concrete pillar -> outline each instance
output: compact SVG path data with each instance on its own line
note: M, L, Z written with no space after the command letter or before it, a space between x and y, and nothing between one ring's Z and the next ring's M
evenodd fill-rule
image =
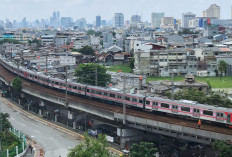
M24 152L25 149L24 142L22 142L22 146Z
M9 157L9 150L7 148L7 157Z
M42 111L43 110L39 109L39 115L42 116Z
M159 157L159 152L156 152L156 157Z
M42 107L46 105L45 104L44 101L41 101L40 103L40 107L41 105Z
M76 122L73 122L73 128L75 131L76 127Z
M55 115L55 122L57 122L57 115Z
M72 115L71 111L68 111L68 119L72 120L73 118L73 113Z
M30 104L28 104L28 112L30 109Z
M18 156L18 146L16 146L16 156Z
M20 97L18 101L20 102L18 102L20 106L21 104L21 102Z

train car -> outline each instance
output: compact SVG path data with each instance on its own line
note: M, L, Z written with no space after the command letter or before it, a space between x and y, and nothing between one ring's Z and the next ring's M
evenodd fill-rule
M146 100L145 104L145 108L146 110L155 111L159 111L167 113L169 113L177 115L186 116L198 119L202 119L205 120L210 121L232 125L232 118L231 120L232 113L232 109L225 108L221 107L217 107L209 105L199 104L197 102L186 100L181 100L179 101L175 100L165 99L157 97L147 97Z
M167 113L186 117L186 116L198 119L201 119L214 122L221 123L229 125L232 125L232 109L202 104L199 104L196 102L185 100L181 100L181 101L166 99L159 97L151 97L153 96L146 97L142 94L138 94L126 93L125 98L122 91L112 88L106 88L93 86L89 86L82 84L69 81L67 82L67 86L65 80L60 79L47 76L42 73L32 71L20 66L15 65L13 62L9 62L1 56L0 58L0 64L10 71L22 77L43 85L65 91L67 87L68 93L69 92L76 94L85 95L91 98L95 98L103 100L107 100L107 101L120 104L124 103L128 106L146 110L147 111L155 111Z

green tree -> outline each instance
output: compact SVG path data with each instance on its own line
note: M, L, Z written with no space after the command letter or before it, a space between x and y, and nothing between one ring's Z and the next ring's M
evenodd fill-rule
M87 35L91 35L95 34L95 31L91 29L87 31Z
M130 150L130 153L131 157L153 157L157 156L155 154L158 150L159 149L155 148L153 143L147 142L141 142L138 144L133 144Z
M71 149L70 154L69 152L68 157L113 157L113 155L109 152L108 148L107 150L108 144L106 138L104 135L99 135L98 138L92 138L87 135L87 133L84 134L85 139L86 140L82 143L76 146L75 148Z
M18 90L16 91L20 91L22 87L22 79L18 77L15 77L12 82L12 85L13 89Z
M130 67L133 71L134 68L134 64L135 60L136 59L132 58L130 60Z
M93 49L91 48L93 47L87 46L82 47L84 48L79 49L79 52L83 54L84 55L90 55L94 56L95 54Z
M97 75L97 85L100 86L106 86L109 81L110 83L111 77L111 75L106 73L107 69L105 67L98 64L90 63L86 63L88 64L80 64L76 70L75 68L75 75L77 76L77 80L78 82L92 85L96 85L96 81L95 83L96 77L96 73Z
M225 143L227 142L219 141L215 141L213 144L213 149L217 151L218 152L220 157L231 157L232 155L232 145L230 144Z
M227 68L228 64L223 60L220 60L218 64L218 71L220 72L220 76L223 76L223 72L226 76Z
M0 45L4 43L8 43L19 44L20 42L14 39L4 39L0 41Z
M29 45L33 44L31 43L36 43L37 45L37 47L41 47L41 40L39 40L35 38L36 39L30 40L28 40Z

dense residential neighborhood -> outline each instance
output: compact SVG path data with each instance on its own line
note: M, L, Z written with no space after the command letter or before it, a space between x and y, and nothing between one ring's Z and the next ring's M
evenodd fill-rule
M232 57L232 8L225 8L211 2L205 2L204 8L190 9L191 5L183 7L187 2L178 3L174 1L167 0L171 4L159 3L157 7L165 6L166 10L162 12L145 6L151 4L136 0L123 12L117 10L124 10L113 2L99 1L97 6L95 0L86 2L77 0L61 2L52 0L44 2L34 1L18 0L18 2L30 6L43 4L45 10L41 10L41 16L36 14L36 19L29 14L21 19L13 19L0 15L0 89L1 93L0 102L0 157L26 156L45 157L95 157L116 157L120 156L129 157L155 156L159 157L177 157L196 156L215 157L219 156L228 157L232 156ZM136 4L145 11L128 11L136 8ZM60 7L51 12L56 2ZM45 6L51 7L48 15ZM2 2L11 4L14 0ZM228 11L231 11L231 17L228 19ZM203 7L203 2L195 4ZM42 11L46 12L46 17L42 16ZM91 7L95 15L91 16ZM127 0L122 5L130 4ZM31 8L22 12L30 12ZM111 4L106 8L102 6ZM74 7L75 13L71 13Z

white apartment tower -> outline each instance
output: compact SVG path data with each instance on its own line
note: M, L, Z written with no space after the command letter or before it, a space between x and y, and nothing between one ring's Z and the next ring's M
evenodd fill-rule
M165 17L164 16L164 13L159 13L153 12L151 15L151 25L154 27L160 27L161 23L161 18Z
M182 28L189 28L189 21L195 18L196 16L196 15L190 12L186 13L183 13L182 16L182 20L181 24Z
M203 11L203 17L214 18L220 19L220 6L216 5L217 4L212 4L207 10Z
M113 19L113 26L117 28L125 26L124 25L124 14L122 13L115 13Z

